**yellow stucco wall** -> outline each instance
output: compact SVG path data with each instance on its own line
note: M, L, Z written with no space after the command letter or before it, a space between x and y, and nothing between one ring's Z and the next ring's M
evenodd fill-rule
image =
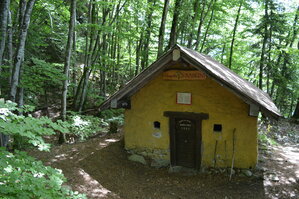
M257 118L248 116L249 106L231 92L210 78L204 80L188 81L176 81L164 80L161 74L131 97L131 109L125 111L125 124L124 128L125 134L125 145L126 149L157 149L169 152L161 158L170 159L169 150L170 146L169 125L169 118L162 115L166 111L191 112L205 113L209 113L209 120L202 120L202 155L201 166L209 167L214 165L214 153L216 140L218 140L216 154L216 166L221 167L226 167L231 166L233 138L233 129L236 128L235 155L235 167L244 168L255 167L257 159ZM192 105L182 105L176 104L176 92L187 92L192 93ZM217 133L213 132L213 124L222 124L222 133ZM153 121L158 121L162 124L160 130L155 129L153 125ZM158 139L157 135L162 135Z

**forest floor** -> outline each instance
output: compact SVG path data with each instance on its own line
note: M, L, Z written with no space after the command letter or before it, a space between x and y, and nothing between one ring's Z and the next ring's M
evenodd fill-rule
M86 193L89 198L99 198L146 199L186 199L199 198L216 199L221 198L225 199L250 198L260 199L264 198L275 199L287 199L298 198L299 194L299 145L295 143L286 143L275 146L269 146L260 150L258 169L250 178L243 175L234 175L231 181L229 181L229 175L225 172L207 172L191 175L187 172L169 173L167 168L162 168L158 169L127 160L128 155L123 148L122 135L123 134L119 133L95 138L79 143L53 146L50 152L31 151L30 155L34 156L48 165L62 170L68 181L66 185L79 192Z

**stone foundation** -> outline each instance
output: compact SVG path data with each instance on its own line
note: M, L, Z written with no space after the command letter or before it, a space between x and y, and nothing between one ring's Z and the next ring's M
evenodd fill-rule
M168 149L158 149L140 148L135 148L133 149L126 149L129 154L133 154L140 155L147 158L148 160L149 158L151 162L150 166L158 168L162 167L166 167L170 165L170 150Z

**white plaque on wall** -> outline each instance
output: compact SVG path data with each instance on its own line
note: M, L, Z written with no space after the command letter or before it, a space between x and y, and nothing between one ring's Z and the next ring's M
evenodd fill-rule
M182 104L191 105L192 103L192 97L191 93L187 93L177 92L176 101L177 104Z

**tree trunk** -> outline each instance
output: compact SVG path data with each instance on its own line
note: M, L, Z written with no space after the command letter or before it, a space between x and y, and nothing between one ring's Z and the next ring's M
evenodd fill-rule
M136 64L135 73L135 77L139 72L140 60L141 48L143 41L143 34L141 34L138 43L137 41L136 50L136 58L135 60Z
M100 95L104 97L105 97L106 89L106 72L105 71L101 71L100 73L101 83Z
M214 13L215 9L212 9L211 15L206 29L202 43L201 47L199 52L202 52L205 44L206 40L210 27L211 26L214 15ZM217 0L212 0L215 2L213 4L214 6Z
M233 51L234 45L236 32L238 24L239 19L242 6L243 1L241 1L238 9L236 18L233 30L233 33L230 47L230 51L229 60L228 66L231 70L232 64Z
M158 49L157 58L159 58L163 53L164 37L165 31L165 27L167 16L169 5L169 0L164 0L164 5L163 12L161 20L161 23L159 31Z
M264 29L264 34L262 48L260 61L259 72L259 88L262 89L263 89L263 72L265 61L265 56L266 46L268 38L268 0L265 0L265 15L266 21Z
M292 117L296 119L299 119L299 98L297 99L297 103L293 116Z
M143 44L142 55L141 66L142 70L145 69L146 66L148 66L149 48L150 39L151 35L152 23L152 19L154 8L156 1L157 0L148 0L148 6L149 6L147 15L146 20L147 24L146 22L145 37L145 39Z
M100 91L101 96L106 96L106 85L107 85L106 81L106 77L107 75L105 70L101 70L100 76L101 80L101 87ZM103 45L100 47L103 49L101 49L103 57L105 57L106 56L107 42L106 43L107 39L106 34L104 34L103 37L103 43L102 41ZM106 61L104 58L101 62L103 68L106 68Z
M131 40L131 39L128 40L128 44L129 58L129 78L130 80L133 76L132 67L132 55L131 57L132 53Z
M193 39L194 29L196 22L199 16L199 13L201 12L198 11L200 3L200 0L195 0L194 3L193 7L194 15L192 17L191 23L191 27L190 32L188 38L188 42L187 47L190 48L191 48L192 43Z
M76 50L76 42L77 38L76 40L77 36L76 32L74 29L73 40L73 52L74 56L73 57L73 65L72 63L73 67L72 76L73 92L72 90L73 100L75 97L76 90L77 76L77 62L76 55L77 57Z
M71 16L70 17L69 25L68 38L66 48L64 68L64 74L66 79L63 82L62 94L61 107L61 118L64 122L66 120L66 116L67 96L68 89L69 75L69 70L71 62L71 58L73 45L73 41L74 31L76 16L76 0L72 0L71 2L70 9Z
M87 94L89 79L89 77L91 73L91 69L88 69L85 74L83 82L82 93L79 104L78 110L80 113L83 109L83 108Z
M299 99L298 97L296 106L293 116L293 118L298 119L299 119ZM299 12L299 6L298 6L294 22L294 25L298 24L297 23ZM295 31L295 25L294 28L294 35L293 35L295 39L296 34L297 36L298 30L298 28L296 33ZM299 49L299 42L298 40L297 48Z
M267 72L266 87L267 93L270 93L270 75L272 68L271 63L271 59L272 43L272 33L273 27L271 23L270 24L269 31L268 33L269 37L268 54L267 60L266 71ZM271 15L273 14L271 10Z
M221 64L224 64L224 56L226 47L226 43L224 43L222 48L221 57L221 62L220 60ZM225 41L224 40L224 42L225 42Z
M214 0L210 0L210 2L208 6L207 10L205 13L205 8L207 4L207 0L202 0L203 3L201 11L200 20L197 32L195 46L195 50L199 50L198 49L200 42L201 30L204 23L205 19L209 12L209 10L210 10Z
M10 70L10 74L11 74L13 66L13 38L12 21L11 13L9 10L8 15L8 24L7 35L8 43L7 41L8 48L7 48L8 50L8 54ZM10 80L9 78L9 82L10 84Z
M44 90L44 98L45 102L44 102L46 109L46 116L49 117L50 117L49 106L49 100L48 91L47 93L48 88L46 87Z
M18 49L17 47L15 60L14 67L12 73L12 78L10 92L10 97L11 101L15 101L16 99L17 88L19 84L19 82L20 76L19 76L22 63L23 63L24 58L25 44L27 37L27 33L30 22L30 18L35 1L36 0L29 0L27 4L26 3L26 8L22 22L22 24L20 24L20 31Z
M299 11L299 7L298 5L296 12L293 24L293 31L291 39L289 46L292 47L294 42L297 37L299 29L298 27L297 29L298 25ZM299 50L299 45L298 48Z
M86 89L87 84L88 86L88 80L92 69L91 67L93 62L92 61L95 56L96 58L96 52L98 45L98 39L100 32L101 31L97 31L97 34L95 34L96 30L93 26L89 28L88 27L86 33L85 54L84 67L84 71L78 86L77 85L77 89L73 104L75 110L82 110L85 99ZM96 7L95 0L90 0L89 4L88 17L88 23L91 24L95 24L96 22L96 17L97 11L96 13L97 8ZM104 17L103 15L103 19L102 26L105 22L106 17Z
M170 37L168 47L168 49L172 47L175 43L176 45L177 37L177 28L179 20L180 11L181 7L181 2L182 4L181 0L176 0L175 3L174 13L173 16L171 30Z
M2 17L1 16L0 35L0 76L2 71L2 66L4 51L5 49L6 37L8 29L8 26L6 26L10 23L8 22L9 18L10 8L9 10L10 4L10 0L3 0L0 5L1 11L0 10ZM9 136L5 135L0 133L0 147L7 147L9 139ZM1 85L0 87L0 96L1 94Z
M22 108L24 105L24 88L23 87L19 87L18 90L18 94L17 92L18 96L18 103L17 103L19 108ZM20 114L22 114L21 112Z
M77 104L79 98L81 94L82 84L83 84L84 74L85 70L84 69L83 75L82 75L76 88L75 94L73 102L73 106L72 104L74 110L77 110L78 106L78 102Z
M121 53L121 49L122 51L120 43L118 40L117 45L117 53L116 57L117 61L116 66L117 66L116 79L117 84L119 84L119 79L120 81L119 77L120 73L119 74L120 62L121 56L120 58Z
M197 31L195 46L195 50L197 50L200 42L201 29L204 21L204 12L206 4L206 0L203 0L202 3L201 10L200 19Z
M10 3L10 0L2 0L0 8L2 8L1 12L2 14L0 30L1 31L0 40L0 73L1 75L3 56L5 48L7 33L7 26Z
M20 0L19 3L18 19L19 21L18 20L19 31L21 31L21 27L23 23L24 18L27 5L27 4L26 0Z

